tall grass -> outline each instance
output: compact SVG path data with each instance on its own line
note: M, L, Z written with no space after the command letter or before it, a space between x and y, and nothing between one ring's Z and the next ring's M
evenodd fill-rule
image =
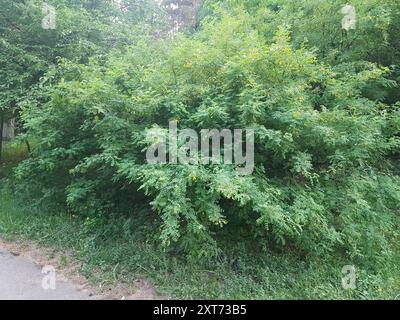
M353 262L337 258L326 259L307 257L298 258L295 254L281 253L260 253L256 255L244 251L239 248L228 248L224 257L209 262L202 266L188 263L180 257L160 250L149 242L146 236L146 226L133 232L129 220L121 218L111 218L107 221L102 221L74 216L63 212L54 213L42 208L29 207L4 188L0 194L0 236L13 240L20 238L32 240L42 245L50 246L58 250L72 251L75 257L82 262L81 272L93 282L112 285L119 281L134 285L136 279L144 277L151 280L160 294L177 298L234 299L395 299L400 293L400 256L388 261L385 269L372 271L356 265L356 290L346 290L341 287L342 267Z

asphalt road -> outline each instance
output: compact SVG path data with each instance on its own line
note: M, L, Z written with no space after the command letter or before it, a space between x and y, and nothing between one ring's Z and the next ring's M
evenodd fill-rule
M96 299L86 292L79 289L79 286L75 285L57 277L57 271L50 266L41 268L29 260L23 257L17 256L7 251L0 250L0 300L79 300Z

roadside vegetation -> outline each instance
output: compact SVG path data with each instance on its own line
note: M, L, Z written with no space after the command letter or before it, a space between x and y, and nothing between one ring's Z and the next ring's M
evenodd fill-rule
M83 263L82 272L96 282L131 281L140 275L152 280L160 294L181 298L289 299L395 299L400 295L400 183L399 170L400 148L400 40L400 2L392 0L353 0L358 23L347 31L341 27L343 1L298 0L204 1L194 25L173 37L163 34L162 13L149 1L122 1L117 5L111 1L61 1L52 3L59 12L58 29L37 31L36 24L40 22L40 1L33 1L4 3L8 11L31 37L7 21L1 21L2 86L0 110L4 119L17 118L20 125L18 142L5 145L0 165L0 234L8 239L21 237L74 252ZM251 128L255 133L255 169L252 175L237 175L235 165L147 164L144 151L152 144L145 132L152 128L167 130L169 121L177 121L180 130ZM356 287L345 290L342 285L344 266L355 266ZM30 153L26 148L26 140L31 142ZM31 68L20 68L23 61Z
M400 255L385 262L384 266L375 269L367 266L356 266L356 290L346 290L342 289L342 278L347 274L342 272L343 266L354 263L348 258L327 256L318 258L301 256L294 251L285 251L260 254L237 245L234 249L228 246L221 257L201 264L189 263L182 257L161 250L148 239L148 232L152 230L151 225L133 226L130 220L119 218L109 219L101 223L61 211L50 211L45 208L28 206L8 191L2 190L0 197L0 236L9 241L29 240L50 248L74 253L73 258L83 262L79 271L93 284L106 286L121 283L132 286L138 278L144 278L152 282L160 296L176 298L200 299L399 299L400 275Z

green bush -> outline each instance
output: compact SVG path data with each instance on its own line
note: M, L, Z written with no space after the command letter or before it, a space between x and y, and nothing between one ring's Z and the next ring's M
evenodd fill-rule
M398 236L400 195L399 178L394 174L392 155L399 151L398 117L388 105L366 98L364 91L372 81L384 82L388 69L369 62L346 62L333 67L321 62L313 52L304 48L292 48L289 30L282 26L271 41L267 41L255 27L249 14L241 10L214 19L208 18L200 31L191 36L178 35L173 41L144 39L136 45L113 53L104 61L93 59L86 66L65 61L57 73L48 76L47 94L49 102L23 108L22 115L28 133L39 141L31 158L21 163L16 171L19 188L44 199L65 203L72 211L98 219L105 215L121 214L154 222L155 237L165 246L196 258L217 256L226 245L233 246L244 241L253 250L294 249L303 254L339 251L356 258L380 259L391 253L390 240ZM248 176L237 176L234 165L148 165L145 160L146 130L153 127L167 128L169 120L178 120L179 129L226 128L250 128L255 130L255 172Z

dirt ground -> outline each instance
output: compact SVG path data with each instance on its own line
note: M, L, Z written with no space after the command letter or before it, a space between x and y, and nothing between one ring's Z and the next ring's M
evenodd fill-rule
M5 299L74 299L72 300L83 299L128 300L144 300L163 299L156 292L151 283L143 279L136 279L133 284L117 283L112 285L108 284L102 284L96 285L88 281L79 271L81 263L75 259L71 253L54 251L54 249L41 247L33 243L21 240L10 242L0 238L0 287ZM50 289L45 295L39 283L45 275L42 272L44 266L54 266L57 282L57 292L53 291L53 296Z

